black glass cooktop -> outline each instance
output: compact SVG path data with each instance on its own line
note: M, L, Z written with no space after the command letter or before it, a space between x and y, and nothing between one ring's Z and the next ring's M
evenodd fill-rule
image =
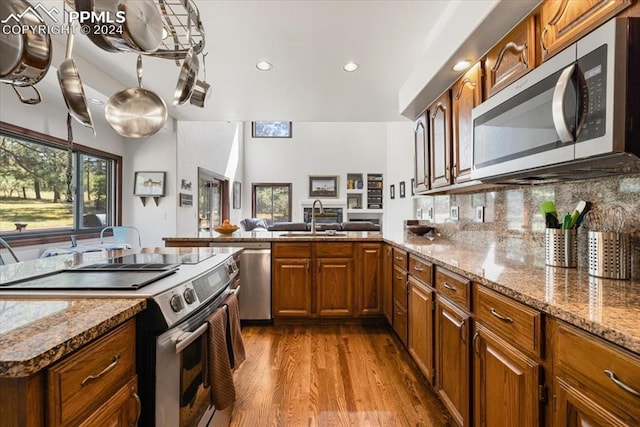
M132 254L111 258L96 264L85 265L81 265L75 269L77 270L164 270L172 268L177 264L196 264L216 255L210 252L208 253L165 254L151 253L144 253Z

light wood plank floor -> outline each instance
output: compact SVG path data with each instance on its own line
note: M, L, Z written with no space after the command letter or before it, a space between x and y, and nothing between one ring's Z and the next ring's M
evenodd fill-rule
M248 357L237 371L235 379L237 399L230 426L448 426L445 410L408 355L386 327L342 325L288 326L245 326L242 331Z

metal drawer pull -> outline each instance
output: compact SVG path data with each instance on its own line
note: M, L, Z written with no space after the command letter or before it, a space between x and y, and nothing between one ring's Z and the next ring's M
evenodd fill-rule
M631 394L637 397L640 397L640 393L629 386L618 380L613 372L609 370L605 370L604 373L619 387Z
M466 335L465 328L466 320L463 320L460 325L460 336L461 340L465 345L466 343Z
M444 282L443 286L447 289L448 289L454 292L457 292L457 288L455 286L451 285L447 282Z
M476 331L472 339L472 348L475 354L480 354L478 349L477 347L477 343L479 336L479 332Z
M398 260L402 260L405 258L401 256L396 256L395 259Z
M490 310L491 314L501 320L508 323L512 323L515 321L510 317L504 316L499 313L492 307Z
M414 268L416 271L423 272L424 270L423 268L418 265L415 265Z
M139 397L134 386L131 389L131 394L130 396L135 400L136 404L136 415L135 420L130 424L133 426L137 425L141 414L141 402Z
M90 375L83 379L81 383L82 386L86 385L89 382L98 379L110 371L115 368L115 367L119 361L120 355L118 354L113 357L113 362L96 375Z
M398 280L402 280L403 279L402 276L395 275L397 276L394 277Z

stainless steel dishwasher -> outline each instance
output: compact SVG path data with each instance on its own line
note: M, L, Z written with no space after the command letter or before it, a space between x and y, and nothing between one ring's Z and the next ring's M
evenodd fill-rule
M239 262L240 274L240 290L238 294L240 316L241 320L271 320L271 246L270 242L211 242L210 247L243 247L244 250L240 256Z

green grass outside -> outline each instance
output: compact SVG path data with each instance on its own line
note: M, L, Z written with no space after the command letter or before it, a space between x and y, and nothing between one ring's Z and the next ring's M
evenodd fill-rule
M73 226L73 204L63 202L57 203L52 203L52 194L43 193L43 200L0 197L0 232L16 231L15 222L23 222L28 224L26 230L32 230L71 227Z

